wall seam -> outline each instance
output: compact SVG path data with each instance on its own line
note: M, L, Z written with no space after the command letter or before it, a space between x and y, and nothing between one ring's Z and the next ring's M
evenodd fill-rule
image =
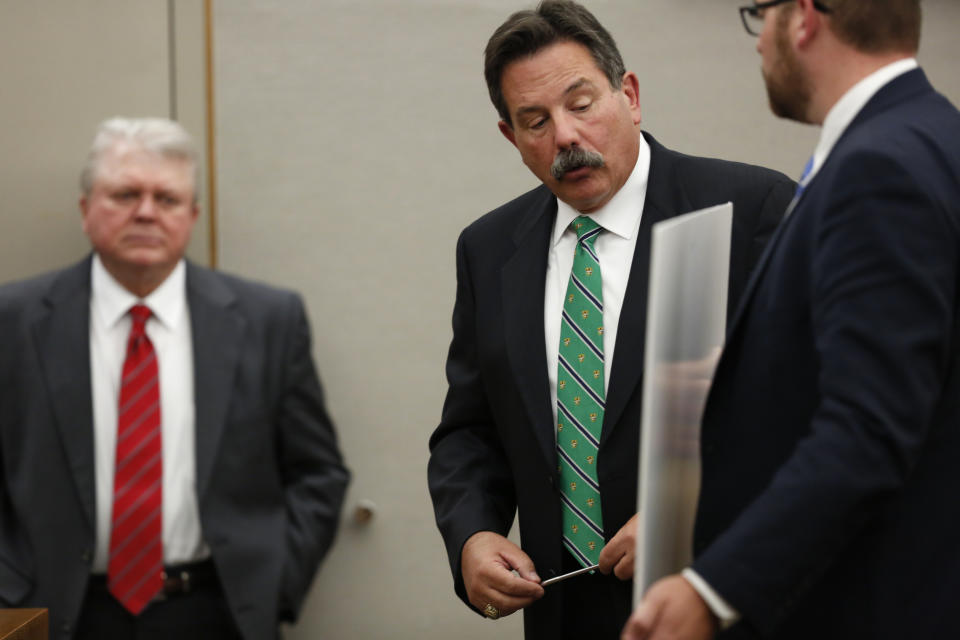
M214 83L213 10L213 0L204 0L205 46L206 133L206 141L208 197L208 261L210 267L216 269L218 265L218 243L217 190L215 120Z

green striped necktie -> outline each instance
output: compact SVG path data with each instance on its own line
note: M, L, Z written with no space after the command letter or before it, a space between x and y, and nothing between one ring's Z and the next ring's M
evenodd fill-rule
M603 311L601 269L593 244L603 229L588 216L579 216L570 224L578 238L561 320L557 391L557 446L560 472L564 545L584 567L596 564L604 542L599 486L597 475L597 455L605 408L603 334Z

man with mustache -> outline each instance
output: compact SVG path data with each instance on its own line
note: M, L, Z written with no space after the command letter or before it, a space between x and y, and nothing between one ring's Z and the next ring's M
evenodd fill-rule
M733 309L752 266L791 198L795 184L778 173L744 164L694 157L667 150L641 128L637 75L626 70L612 37L583 6L564 0L548 0L534 10L515 13L489 38L484 70L491 98L500 116L499 128L543 185L483 216L462 233L457 248L457 290L447 371L449 386L441 421L430 441L429 483L439 528L446 544L457 594L477 611L494 619L524 608L526 638L615 638L630 612L636 518L638 440L651 226L660 220L731 200L735 207L729 305ZM540 581L598 562L600 571L543 588ZM522 549L505 537L518 512Z
M836 639L960 638L956 603L960 589L960 504L956 494L960 431L960 111L932 87L915 59L920 39L920 0L767 0L740 8L745 25L757 40L771 109L778 116L823 127L794 202L748 288L719 363L702 420L702 487L695 528L693 574L698 575L713 613L681 576L666 577L650 588L623 635L632 640L693 640L713 637L719 619L723 638Z
M101 639L258 640L278 637L279 622L295 618L320 562L332 543L348 479L311 356L309 324L298 295L210 270L185 260L184 252L197 216L197 154L191 138L178 123L159 118L113 118L100 125L81 176L82 226L94 251L77 264L0 288L0 607L48 607L51 639Z

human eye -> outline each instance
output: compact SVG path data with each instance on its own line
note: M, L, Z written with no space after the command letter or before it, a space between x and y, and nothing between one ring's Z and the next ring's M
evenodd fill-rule
M171 208L177 206L180 202L180 198L174 194L165 192L161 192L156 195L156 201L162 206L166 208Z
M582 92L580 95L573 97L569 104L569 110L576 112L583 112L588 110L592 105L594 101L593 96Z
M528 120L525 124L526 128L533 130L539 130L543 128L546 124L547 120L547 116L537 116Z
M132 189L122 189L111 192L111 198L116 201L124 203L136 200L139 196L138 192Z

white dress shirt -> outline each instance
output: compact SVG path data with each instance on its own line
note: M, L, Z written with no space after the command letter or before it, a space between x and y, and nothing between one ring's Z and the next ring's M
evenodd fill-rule
M169 565L193 561L210 555L202 539L196 493L194 377L192 341L186 294L186 268L182 260L168 278L142 301L113 279L96 254L92 261L90 317L90 351L94 428L94 451L96 494L96 545L92 570L96 573L105 573L107 569L111 526L119 386L131 321L128 311L134 304L143 303L154 313L146 323L146 332L156 351L160 381L162 445L162 506L164 562Z
M588 215L605 230L595 239L594 248L599 260L602 280L603 310L603 341L605 368L604 389L608 388L613 359L619 320L632 263L646 192L650 161L649 146L641 135L637 161L625 184L603 207ZM570 229L570 223L582 214L558 199L558 208L548 258L544 306L545 335L549 383L555 425L557 421L557 390L559 347L562 310L572 268L577 238L576 232Z
M819 140L814 152L812 168L803 182L803 186L809 183L821 168L835 145L850 124L871 98L884 86L899 76L918 67L918 62L913 58L906 58L887 65L861 80L845 93L832 107L825 118Z
M825 163L830 153L847 128L863 108L876 93L895 78L918 67L917 61L913 58L906 58L885 66L866 77L849 89L831 108L824 120L820 138L813 154L813 165L801 183L804 187L812 180ZM682 574L697 591L720 622L721 629L726 629L740 619L740 614L732 607L700 576L690 568L685 568Z

